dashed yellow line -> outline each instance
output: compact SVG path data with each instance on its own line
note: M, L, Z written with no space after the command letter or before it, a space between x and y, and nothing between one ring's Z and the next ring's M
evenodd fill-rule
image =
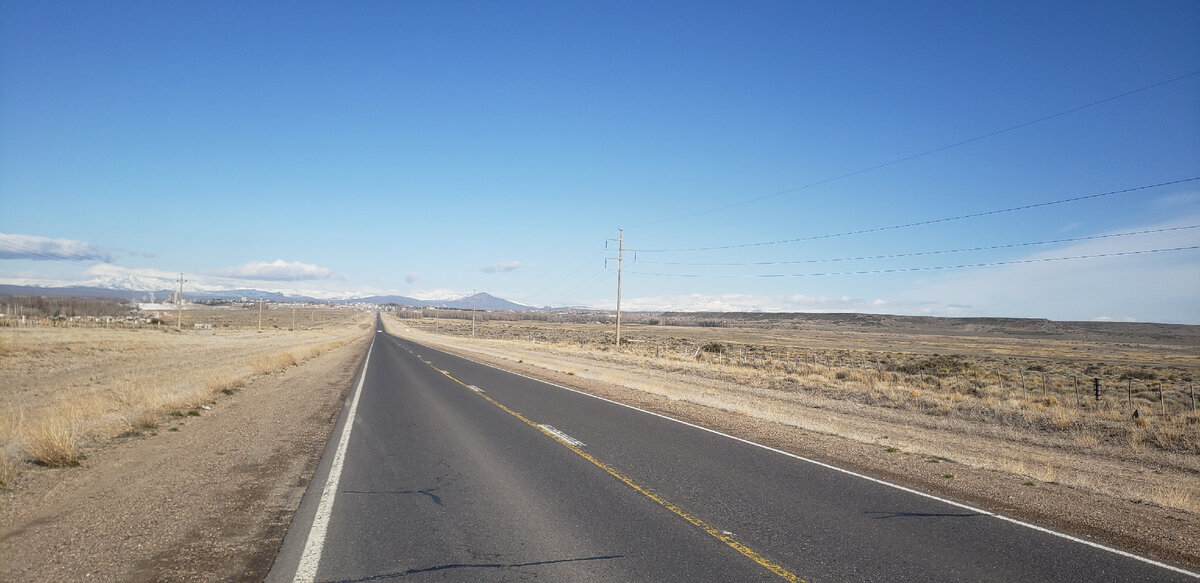
M773 573L790 582L805 583L803 579L738 541L731 535L719 530L664 498L639 484L635 481L571 443L566 441L482 392L472 391L500 409L550 437L583 458L597 466L635 490L744 555ZM451 380L467 388L471 387L453 376L449 372L433 367Z

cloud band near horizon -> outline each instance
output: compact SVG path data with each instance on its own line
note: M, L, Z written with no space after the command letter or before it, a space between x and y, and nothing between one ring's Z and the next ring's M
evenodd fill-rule
M111 262L113 258L112 251L106 248L73 239L56 239L33 235L0 233L0 259L44 261L92 261Z

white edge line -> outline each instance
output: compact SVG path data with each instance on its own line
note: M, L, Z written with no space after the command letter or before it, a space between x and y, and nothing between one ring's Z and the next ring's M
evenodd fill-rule
M1146 557L1013 518L890 482L772 447L645 409L540 379L491 364L455 354L445 353L472 362L534 381L627 408L737 441L829 469L896 489L1018 525L1142 562L1199 579L1200 574Z
M374 337L366 357L358 384L350 403L346 419L325 485L323 489L312 525L297 567L294 582L311 582L315 580L338 486L351 431L355 419L358 402L365 380L374 341Z

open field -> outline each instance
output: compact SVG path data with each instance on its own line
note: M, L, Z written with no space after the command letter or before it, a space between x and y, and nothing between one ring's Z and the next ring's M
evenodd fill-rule
M9 485L32 464L51 467L71 466L80 462L87 446L114 437L155 431L167 416L193 415L219 394L229 395L242 389L253 376L275 373L363 336L370 314L354 309L314 309L294 332L287 329L292 321L291 309L264 309L262 333L258 331L258 310L197 307L184 312L184 332L159 328L113 329L98 327L0 327L0 481ZM189 330L189 321L215 323L213 330Z
M1129 547L1148 546L1195 565L1200 559L1200 550L1187 533L1200 527L1200 416L1193 412L1189 387L1200 372L1195 327L1148 328L1114 337L1102 328L1058 335L922 330L863 331L855 326L815 326L802 330L769 327L624 325L622 349L614 348L612 325L493 320L476 323L474 339L469 321L425 318L386 319L390 331L607 397L645 406L869 472L891 474L916 486L1081 532L1092 532ZM1093 378L1101 378L1101 400L1095 399Z
M119 350L137 339L150 345L131 352L143 360L129 364L148 367L165 358L231 372L227 383L201 388L201 406L168 410L153 417L158 426L107 440L102 433L75 435L81 452L73 465L50 467L19 459L21 472L8 488L0 489L0 581L261 581L274 559L291 519L311 477L375 331L361 326L370 315L346 310L336 326L307 336L266 333L202 339L198 335L124 331L125 336L91 338ZM179 377L166 368L146 378L167 386L203 372L190 369ZM95 357L80 361L119 376L122 364ZM63 339L79 339L77 330L50 330ZM197 356L188 361L190 348Z

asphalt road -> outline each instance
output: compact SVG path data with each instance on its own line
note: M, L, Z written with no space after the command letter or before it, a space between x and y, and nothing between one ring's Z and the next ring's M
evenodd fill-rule
M718 581L1196 581L1192 574L834 469L706 430L479 364L378 332L359 380L292 524L268 581Z

